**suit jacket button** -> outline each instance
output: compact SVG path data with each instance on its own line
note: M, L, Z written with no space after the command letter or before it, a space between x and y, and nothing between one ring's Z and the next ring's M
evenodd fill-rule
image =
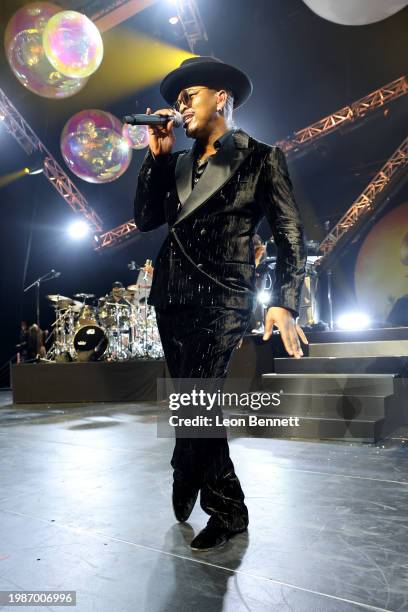
M200 235L205 235L206 233L206 229L202 228L200 233L202 234Z

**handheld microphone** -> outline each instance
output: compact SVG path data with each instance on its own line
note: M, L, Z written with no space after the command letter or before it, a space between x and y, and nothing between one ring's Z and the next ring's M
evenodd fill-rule
M171 116L159 115L137 114L127 115L123 117L122 122L132 125L149 125L154 126L167 124L169 121L174 120L174 127L181 127L183 124L183 119L181 113L174 111L174 114L170 115Z

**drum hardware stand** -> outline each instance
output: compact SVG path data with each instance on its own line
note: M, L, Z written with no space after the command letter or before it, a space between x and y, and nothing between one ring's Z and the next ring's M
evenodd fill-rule
M40 287L41 283L51 280L58 277L61 274L59 273L52 269L52 270L48 272L42 276L37 279L23 290L24 293L28 291L35 286L36 288L36 323L40 328Z

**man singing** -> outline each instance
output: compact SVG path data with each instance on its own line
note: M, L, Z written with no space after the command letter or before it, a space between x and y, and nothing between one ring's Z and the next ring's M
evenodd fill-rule
M259 142L240 129L233 128L232 113L248 99L252 92L252 82L243 72L212 57L195 57L184 61L161 82L160 91L169 106L154 113L169 116L176 110L182 114L184 133L195 141L191 149L172 153L175 137L171 120L164 126L149 128L149 149L139 173L135 202L135 221L140 231L150 231L168 222L169 230L156 261L149 303L155 306L158 326L171 378L225 379L230 358L249 324L255 293L255 270L253 236L265 215L269 223L277 248L276 278L273 302L267 313L264 340L270 337L274 325L278 328L287 352L298 359L303 355L299 341L308 342L297 322L300 294L305 272L306 251L302 227L283 151L278 147ZM206 550L223 545L231 536L247 530L248 514L239 480L235 473L226 438L182 438L177 436L171 463L173 470L173 506L176 518L181 522L187 521L200 491L200 506L210 517L206 527L190 542L193 550Z

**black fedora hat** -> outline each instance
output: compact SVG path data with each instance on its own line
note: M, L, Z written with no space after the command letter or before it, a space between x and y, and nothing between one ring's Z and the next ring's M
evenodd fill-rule
M226 89L231 91L234 96L234 108L241 106L250 96L252 92L252 83L249 77L242 71L211 56L198 56L184 60L179 67L168 74L161 83L160 88L161 94L168 104L172 105L176 100L181 90L196 85L201 85L216 89Z

